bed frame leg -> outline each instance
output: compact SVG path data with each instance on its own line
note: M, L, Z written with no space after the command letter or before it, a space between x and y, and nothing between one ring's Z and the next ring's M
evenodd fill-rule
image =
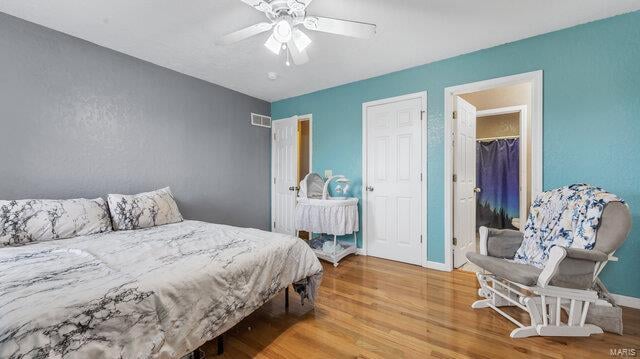
M224 352L224 345L223 336L222 334L217 337L217 355L222 355Z
M288 309L289 307L289 289L288 285L285 289L285 308Z

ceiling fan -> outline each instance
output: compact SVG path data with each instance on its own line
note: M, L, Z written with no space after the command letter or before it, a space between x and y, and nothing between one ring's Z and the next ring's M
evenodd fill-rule
M376 25L366 23L307 15L306 8L312 0L240 0L245 3L264 13L269 21L256 24L228 34L220 38L216 43L220 45L229 45L268 31L272 31L264 46L278 56L283 49L286 53L286 65L290 67L290 59L297 65L301 65L309 61L306 49L312 41L299 27L300 25L308 30L328 33L359 38L371 38L376 32Z

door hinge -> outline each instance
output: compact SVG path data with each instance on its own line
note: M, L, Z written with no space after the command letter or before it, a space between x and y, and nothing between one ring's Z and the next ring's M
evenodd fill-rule
M426 110L421 110L421 120L424 120L426 116Z
M273 225L274 230L276 227L276 223L274 220Z
M457 119L457 111L453 111L452 117L454 120Z
M421 172L419 176L419 179L421 183L423 180L423 173Z
M453 179L452 177L453 182L457 182L457 174L453 174Z
M423 241L423 235L420 235L420 242L422 245Z
M276 134L274 131L273 136L273 140L276 141Z
M453 237L453 241L452 241L454 246L458 245L457 244L457 238L455 237Z
M274 176L273 180L273 184L276 184L276 179Z

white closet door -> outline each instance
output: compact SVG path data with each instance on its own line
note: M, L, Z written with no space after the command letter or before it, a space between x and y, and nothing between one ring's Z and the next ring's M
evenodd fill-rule
M295 116L290 118L274 121L272 123L272 231L280 233L295 235L295 211L298 182L297 180L298 160L298 118Z
M454 239L454 266L458 268L467 262L466 252L474 249L476 238L476 161L476 108L461 98L457 97L456 102L455 136L454 147Z
M419 265L421 261L421 190L421 147L421 122L422 102L421 98L416 98L366 107L366 134L367 138L366 161L367 182L364 189L367 212L366 227L367 254L373 256Z

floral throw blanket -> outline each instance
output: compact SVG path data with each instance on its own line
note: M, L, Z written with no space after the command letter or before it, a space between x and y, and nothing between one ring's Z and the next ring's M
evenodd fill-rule
M551 247L555 245L585 249L593 249L595 245L596 233L605 205L610 202L624 202L621 198L600 188L586 184L575 184L544 192L537 196L531 206L524 233L524 239L514 258L514 262L532 265L539 268L543 268L547 261Z

